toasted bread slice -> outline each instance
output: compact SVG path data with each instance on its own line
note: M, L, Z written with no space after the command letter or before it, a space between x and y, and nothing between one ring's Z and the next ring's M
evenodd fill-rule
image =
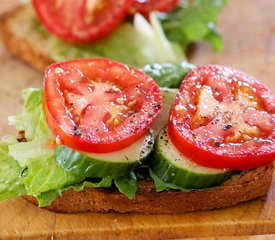
M44 208L57 212L69 213L90 212L115 212L128 213L130 212L146 214L172 214L203 210L207 210L232 206L245 201L251 200L264 195L268 192L272 181L273 171L273 164L247 171L234 175L228 180L219 186L203 190L199 190L188 192L184 192L172 190L157 193L152 182L140 181L139 190L134 200L130 200L119 192L112 190L93 188L87 188L80 192L77 192L71 189L63 192L62 197L59 197L50 205ZM27 200L37 205L36 197L31 196L22 196Z
M46 67L50 64L54 62L51 56L51 49L50 42L38 31L34 27L34 14L32 8L28 5L24 5L16 8L10 12L3 18L2 27L2 34L4 43L11 53L17 56L39 70L44 71Z

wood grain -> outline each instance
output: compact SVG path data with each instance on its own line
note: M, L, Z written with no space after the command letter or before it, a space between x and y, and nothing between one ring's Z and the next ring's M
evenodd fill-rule
M90 238L97 239L101 238L108 239L135 239L202 238L213 237L213 239L275 239L275 181L273 178L273 185L266 197L225 209L176 215L149 215L125 214L57 214L39 209L20 198L0 203L0 239L86 239ZM199 44L190 56L191 62L201 65L211 63L228 65L250 73L275 91L275 0L264 0L260 1L254 0L231 0L228 6L220 17L219 26L223 34L225 46L223 53L215 54L207 44ZM20 96L21 90L27 87L41 87L42 79L42 74L10 56L0 41L0 71L1 75L0 106L0 130L1 136L14 133L14 129L6 124L8 115L18 114L21 110L22 102ZM4 1L0 0L0 5Z

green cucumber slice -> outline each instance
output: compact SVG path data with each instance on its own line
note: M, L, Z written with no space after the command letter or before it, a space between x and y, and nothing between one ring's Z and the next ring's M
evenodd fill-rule
M150 166L153 171L159 178L165 182L170 183L189 189L197 189L211 187L219 184L229 178L232 172L224 169L214 169L200 166L189 160L179 152L173 144L167 132L167 128L166 126L161 129L156 140L155 147L154 157L151 162Z
M79 152L65 146L61 145L55 147L55 156L56 160L61 167L67 171L77 175L88 177L112 177L123 176L127 174L135 169L143 162L144 162L153 150L154 138L152 133L148 132L146 136L138 140L132 144L128 147L121 150L109 153L98 154L96 153L89 153Z

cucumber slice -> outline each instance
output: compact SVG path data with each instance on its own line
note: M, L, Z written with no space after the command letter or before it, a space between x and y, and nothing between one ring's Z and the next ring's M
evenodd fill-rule
M62 145L56 146L55 151L55 156L56 160L61 167L67 171L77 175L88 177L112 177L123 176L127 174L137 168L150 154L153 150L154 138L152 133L148 132L146 136L140 139L128 147L121 150L109 153L100 154L94 153L86 153L77 151Z
M154 132L154 134L156 137L161 128L167 124L168 120L169 112L174 101L177 93L178 91L178 89L168 88L161 88L162 98L162 110L151 127L151 128Z
M167 132L167 127L162 128L156 140L154 157L151 162L150 166L153 171L159 178L165 182L170 183L189 189L197 189L211 187L219 184L229 178L232 172L227 170L219 169L205 168L207 167L200 166L189 160L179 152L173 144Z

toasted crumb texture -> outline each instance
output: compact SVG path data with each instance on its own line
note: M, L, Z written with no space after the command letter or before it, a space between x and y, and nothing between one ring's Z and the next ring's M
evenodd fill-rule
M33 23L33 18L34 14L31 8L27 5L28 6L21 6L15 9L6 15L2 21L1 24L3 39L4 43L11 53L28 63L39 70L44 71L46 67L55 61L51 57L50 46L47 39L43 38L39 32L34 30Z
M87 188L80 192L77 192L71 189L63 192L62 197L58 197L50 206L45 207L46 209L57 212L69 213L92 212L111 212L153 214L171 214L214 209L227 207L235 205L245 201L251 200L264 195L268 192L272 181L273 169L273 164L266 166L251 170L234 175L228 180L219 186L213 188L188 192L172 191L165 191L156 193L152 182L140 181L139 190L134 200L130 200L119 192L94 188ZM37 204L36 199L32 196L22 196L27 200L33 204Z

